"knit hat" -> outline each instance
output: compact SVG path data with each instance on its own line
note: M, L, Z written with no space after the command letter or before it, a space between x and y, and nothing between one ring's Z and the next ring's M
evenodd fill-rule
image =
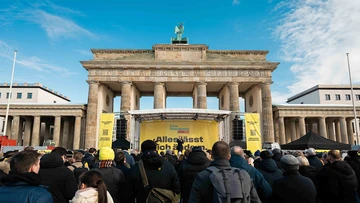
M314 148L308 148L310 149L306 149L305 152L307 155L316 155L316 152Z
M115 155L113 150L109 147L104 147L100 148L99 156L99 160L114 160Z
M281 165L282 168L286 171L295 171L299 170L299 162L297 158L292 155L286 155L282 157L280 161Z
M253 154L256 156L260 156L260 150L258 150Z

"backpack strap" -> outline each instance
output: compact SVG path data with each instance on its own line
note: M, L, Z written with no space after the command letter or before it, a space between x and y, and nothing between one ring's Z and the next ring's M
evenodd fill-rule
M227 169L222 169L224 170L220 170L221 173L223 177L225 189L226 199L227 199L227 203L231 203L231 201L229 191L227 184L228 179L227 178L224 171L225 170Z
M245 202L245 198L247 198L245 196L243 184L243 180L242 182L243 179L241 175L240 169L235 169L237 172L239 177L241 188L242 193L243 197L242 202Z
M148 180L147 177L143 163L143 162L141 159L138 163L139 168L141 177L143 184L144 188L148 188L149 186Z
M75 169L77 168L77 167L73 165L69 165Z

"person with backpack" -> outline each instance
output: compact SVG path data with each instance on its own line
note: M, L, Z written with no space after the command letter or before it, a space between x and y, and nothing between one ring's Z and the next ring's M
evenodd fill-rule
M188 203L211 202L218 203L223 202L261 203L261 202L249 175L246 171L236 168L231 167L229 162L230 156L230 147L225 141L217 141L212 148L212 156L214 160L209 167L198 174L193 184Z
M75 177L77 182L78 182L80 175L85 172L89 171L89 169L83 161L82 163L82 160L83 156L81 152L79 152L75 151L73 155L74 163L71 164L73 165L68 166L69 169L74 172Z

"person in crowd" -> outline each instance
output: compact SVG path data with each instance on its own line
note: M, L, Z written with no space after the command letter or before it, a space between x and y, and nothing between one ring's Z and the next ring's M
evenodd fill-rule
M79 189L72 200L70 200L70 203L112 203L114 202L109 192L108 192L105 184L100 173L96 171L88 171L81 175L79 179Z
M49 190L53 197L55 203L66 203L73 198L77 189L77 184L76 179L73 172L63 165L66 160L66 150L61 147L56 147L50 154L46 154L41 157L39 175L42 181L45 186L49 186Z
M184 153L184 159L187 159L192 151L192 149L190 148L188 149L186 149Z
M272 154L273 154L272 158L275 162L277 166L280 170L282 170L280 161L282 156L283 156L283 154L281 150L277 148L276 148L272 150Z
M166 152L164 156L165 160L169 161L176 169L177 163L177 162L173 155L172 154L172 150L170 149L166 149Z
M179 165L178 174L180 182L181 190L181 195L182 203L187 203L189 198L192 186L197 174L208 167L210 163L210 162L206 156L205 152L203 152L201 147L194 147L193 149L192 147L190 154L189 154L187 159L186 159Z
M53 201L52 195L49 193L45 186L42 185L41 180L38 174L40 166L39 154L35 151L30 150L26 150L18 153L11 158L10 165L11 170L10 174L2 178L2 182L5 186L0 187L0 202L13 203L21 203L25 202L30 203L41 203L43 202L52 203Z
M294 203L298 202L299 203L316 203L316 189L313 183L310 179L299 174L298 169L299 171L299 162L297 158L292 155L286 155L281 158L281 164L284 171L283 175L284 177L274 182L273 187L273 193L271 198L269 202L278 203L287 203L289 202Z
M315 167L310 165L307 158L304 156L299 156L295 158L297 158L299 162L299 173L304 176L310 178L317 189L318 184L317 181L317 171Z
M129 180L131 173L131 169L129 165L126 161L126 157L123 151L122 152L121 150L116 153L115 158L116 168L120 169L123 173L127 181L128 180Z
M124 202L124 198L127 196L125 188L126 180L124 173L120 170L114 167L114 161L115 155L114 150L108 147L101 147L99 150L99 162L97 168L95 168L91 169L98 172L102 175L102 179L104 182L115 203Z
M34 150L34 147L28 146L23 149L25 150Z
M6 162L0 162L0 181L2 177L4 177L9 174L10 168L10 163ZM4 185L1 181L0 183L0 186Z
M126 147L124 147L120 150L122 150L126 157L126 162L130 167L134 165L135 163L135 159L131 156L127 150L129 149Z
M354 171L356 175L358 182L359 185L360 183L360 159L359 159L357 150L355 151L356 150L351 150L347 152L348 156L345 159L345 160L351 167Z
M164 157L165 155L164 151L161 151L160 154L160 156Z
M87 165L90 169L94 167L95 163L95 156L96 152L97 152L95 148L90 148L86 154L84 156L82 160L83 162L87 163Z
M68 150L66 156L66 160L64 164L64 165L68 167L69 166L71 166L74 162L73 153L74 155L73 151L69 150L69 152Z
M138 157L139 153L137 149L132 149L131 152L131 154L130 154L133 158L136 163L139 159Z
M212 150L208 150L210 149L206 150L206 154L208 159L211 161L213 161L212 158Z
M263 175L255 168L248 164L244 157L244 152L242 148L238 146L235 146L231 148L231 157L229 161L231 166L237 168L245 170L250 176L253 181L255 187L260 198L262 202L266 202L269 197L271 196L272 190L271 186L269 184L265 179Z
M85 166L85 163L82 162L83 154L81 152L75 151L73 155L73 161L75 162L71 163L73 164L67 167L72 171L74 171L75 168L81 168L83 167L88 168L86 164Z
M260 150L256 150L254 154L254 166L257 170L258 169L260 162Z
M335 150L328 151L328 163L323 167L318 176L318 187L319 197L322 202L357 202L358 196L357 192L358 190L358 183L355 172L353 170L347 162L341 160L341 156L339 151Z
M277 166L275 162L272 158L272 152L268 150L267 150L260 152L260 162L258 167L258 171L262 174L267 182L272 186L275 181L282 178L283 177L282 172Z
M314 148L310 148L305 151L305 155L308 160L310 165L315 167L318 170L316 171L320 171L323 166L323 164L316 155L316 152Z
M144 162L143 163L144 167L147 177L149 185L153 188L160 188L170 190L178 194L180 193L180 185L178 177L174 167L170 162L164 160L156 151L156 143L151 140L145 140L141 145L141 150L143 154L140 161ZM132 168L131 182L132 192L132 198L136 198L136 202L139 203L146 202L148 195L150 190L145 188L144 187L140 172L139 165L137 162Z
M305 157L304 153L300 151L296 151L292 153L293 156L298 157Z
M178 150L178 154L182 154L183 147L184 141L182 137L183 136L179 136L179 138L177 140L177 145L176 149Z
M190 193L189 202L214 202L213 197L214 199L214 193L215 189L210 179L211 171L209 170L203 170L202 172L198 173L194 182ZM209 166L214 166L219 169L227 169L231 168L229 161L230 157L231 158L229 145L227 143L222 141L218 141L213 145L212 150L212 154L214 161ZM243 186L239 188L244 197L243 199L253 203L261 202L254 187L249 175L244 170L240 170L241 177L240 184ZM220 182L219 182L219 184L225 184Z

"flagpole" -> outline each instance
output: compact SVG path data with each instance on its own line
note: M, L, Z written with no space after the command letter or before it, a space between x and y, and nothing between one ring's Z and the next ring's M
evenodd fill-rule
M10 84L9 95L8 99L6 112L5 123L3 134L4 135L6 135L7 126L8 120L10 103L12 95L12 89L14 74L15 66L16 62L16 58L17 50L14 50L14 56L12 70L11 80Z
M353 91L353 87L351 73L350 65L349 60L349 53L346 53L347 57L348 67L350 83L351 93L351 98L353 107L354 119L355 132L356 140L357 143L355 144L359 145L360 143L359 144L358 127L357 116L356 112L355 99ZM351 144L353 144L352 142Z

